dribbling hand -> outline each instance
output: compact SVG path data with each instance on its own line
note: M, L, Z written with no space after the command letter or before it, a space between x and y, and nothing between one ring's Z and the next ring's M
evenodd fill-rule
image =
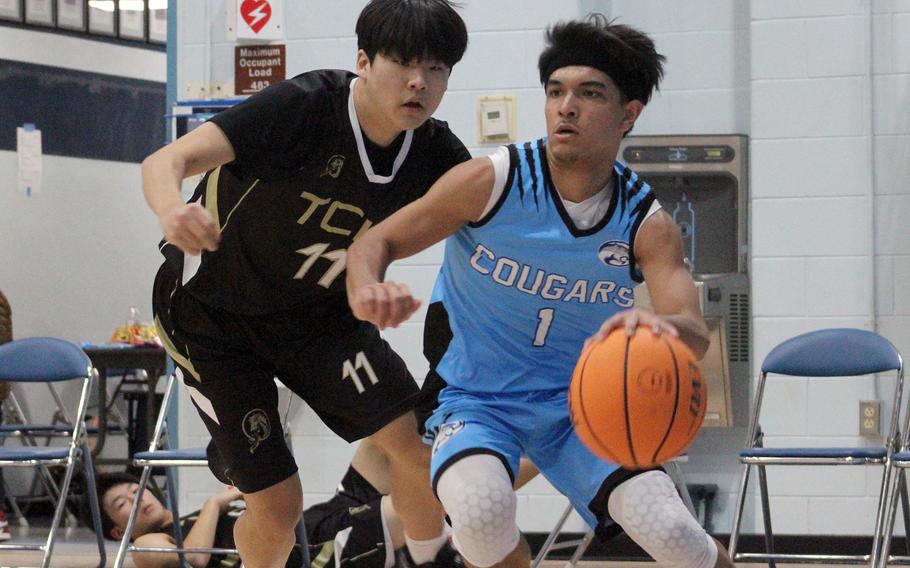
M166 240L186 253L193 255L198 255L204 250L213 251L217 250L220 237L218 228L212 215L199 203L182 203L163 212L159 219Z
M415 313L422 303L412 296L408 287L404 284L389 281L363 286L355 290L349 299L353 313L358 319L371 322L381 330L390 327L395 328Z
M650 327L656 335L666 332L675 337L679 337L679 333L676 327L661 317L651 312L634 308L614 315L603 323L597 333L587 339L584 345L585 349L593 342L601 341L615 329L624 328L627 336L633 336L637 327L642 326Z

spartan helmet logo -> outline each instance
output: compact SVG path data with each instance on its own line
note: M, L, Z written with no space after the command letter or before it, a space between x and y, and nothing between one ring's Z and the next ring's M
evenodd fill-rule
M242 426L243 432L250 443L250 454L254 453L260 443L269 437L271 430L270 422L266 413L260 409L254 409L246 414L242 422Z
M341 173L345 161L345 157L341 155L333 155L328 161L325 169L320 177L323 177L327 175L337 179Z

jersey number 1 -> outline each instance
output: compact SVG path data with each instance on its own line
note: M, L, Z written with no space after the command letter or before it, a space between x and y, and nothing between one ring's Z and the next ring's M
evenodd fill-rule
M538 318L539 322L535 333L532 345L535 346L544 346L546 343L546 338L553 320L555 309L553 308L541 308L538 313Z

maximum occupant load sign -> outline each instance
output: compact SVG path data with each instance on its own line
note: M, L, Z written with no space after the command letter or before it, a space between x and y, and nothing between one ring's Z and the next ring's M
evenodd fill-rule
M261 91L270 85L284 80L286 72L286 46L282 44L275 44L271 45L235 45L235 86L234 93L239 96L252 94Z

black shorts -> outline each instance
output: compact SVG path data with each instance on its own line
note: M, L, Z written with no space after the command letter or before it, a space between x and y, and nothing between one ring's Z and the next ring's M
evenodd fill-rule
M435 370L447 350L452 337L452 333L447 313L441 301L431 303L428 307L425 321L423 339L423 353L430 365L430 369L423 383L419 400L414 410L417 420L419 432L422 436L425 432L425 423L438 406L438 398L440 393L446 385L445 380Z
M441 392L447 384L443 378L431 367L422 385L419 398L415 406L414 411L418 427L418 432L422 435L426 432L425 423L430 417L439 405L438 399Z
M217 477L247 493L265 489L293 475L298 470L283 437L275 377L301 397L335 433L350 442L370 435L413 408L419 399L419 389L402 360L382 338L374 325L356 320L343 303L327 304L261 316L240 315L201 303L181 287L173 271L166 262L157 274L154 290L154 307L159 333L215 443L225 468L210 466Z

